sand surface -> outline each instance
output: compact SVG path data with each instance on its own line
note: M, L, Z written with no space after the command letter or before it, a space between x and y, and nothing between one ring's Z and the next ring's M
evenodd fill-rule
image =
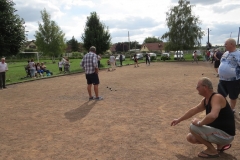
M7 160L95 160L198 160L197 154L206 148L202 145L194 145L187 142L186 137L191 119L185 121L174 127L169 126L172 120L179 117L187 110L197 104L202 98L197 92L196 87L198 79L203 76L209 77L213 82L216 91L218 81L213 65L208 62L199 62L199 64L188 62L156 62L148 66L142 63L139 68L135 68L131 65L118 68L114 71L101 70L99 74L100 79L99 94L105 98L101 101L88 101L85 75L81 73L19 84L9 85L7 90L0 90L0 159ZM235 139L232 144L232 148L223 153L219 159L226 160L235 160L240 159L240 118L236 113L236 134ZM239 112L239 100L237 103L237 113ZM204 116L204 113L195 116L200 117ZM108 88L112 87L112 91Z

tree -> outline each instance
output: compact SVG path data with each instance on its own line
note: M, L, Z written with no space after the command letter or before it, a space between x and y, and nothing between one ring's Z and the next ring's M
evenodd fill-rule
M174 6L174 7L170 9L170 11L166 13L167 19L166 17L167 24L169 31L164 34L161 38L163 39L167 39L168 43L169 42L165 49L168 50L185 50L192 49L196 46L200 46L201 39L204 34L200 27L198 25L202 22L200 22L199 18L192 15L192 6L190 5L190 1L184 0L179 0L178 2L178 6Z
M1 23L0 30L0 57L4 56L8 56L15 55L18 53L19 53L20 49L23 45L25 41L25 33L24 20L19 17L19 15L13 13L16 11L13 7L15 4L13 1L9 0L1 0L0 3L0 25Z
M58 25L53 21L50 20L50 16L47 12L45 8L41 13L43 24L39 23L39 30L35 32L36 43L35 43L37 46L39 51L43 52L45 54L50 56L54 59L58 56L62 54L66 48L65 38L64 37L65 35Z
M145 38L144 43L153 43L162 42L162 40L160 40L157 38L153 36L154 37L149 37Z
M127 42L118 42L115 46L116 53L117 52L125 52L129 50L129 43Z
M141 45L139 45L139 42L134 41L130 41L130 43L128 42L119 42L115 44L115 48L116 52L126 52L130 49L139 49L141 48ZM130 48L129 47L130 44Z
M96 12L92 12L89 18L88 16L85 28L81 38L82 38L83 43L83 47L88 51L91 46L95 46L97 51L97 53L101 53L102 54L110 48L111 37L109 32L108 30L103 23L100 22L100 18L98 16Z
M72 39L67 42L67 44L71 46L72 53L73 52L80 50L79 49L79 43L78 42L74 37L73 35Z

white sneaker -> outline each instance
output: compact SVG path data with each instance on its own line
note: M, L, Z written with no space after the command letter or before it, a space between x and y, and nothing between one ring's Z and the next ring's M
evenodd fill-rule
M103 100L103 98L101 97L96 97L95 100Z

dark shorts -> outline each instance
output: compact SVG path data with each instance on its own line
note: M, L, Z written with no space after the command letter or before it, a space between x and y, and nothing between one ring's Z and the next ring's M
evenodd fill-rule
M62 67L59 67L59 71L62 71Z
M229 98L233 100L237 99L240 91L240 82L239 80L231 81L226 81L220 80L218 86L218 93L219 93L225 97L227 97L228 94L229 96Z
M220 63L221 62L216 60L214 64L214 68L219 68Z
M89 84L98 85L99 83L99 79L98 74L94 73L92 74L86 74L87 84Z

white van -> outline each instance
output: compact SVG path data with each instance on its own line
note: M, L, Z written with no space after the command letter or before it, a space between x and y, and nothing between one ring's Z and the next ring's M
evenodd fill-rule
M180 59L184 59L183 56L183 51L176 51L174 56L174 60Z

